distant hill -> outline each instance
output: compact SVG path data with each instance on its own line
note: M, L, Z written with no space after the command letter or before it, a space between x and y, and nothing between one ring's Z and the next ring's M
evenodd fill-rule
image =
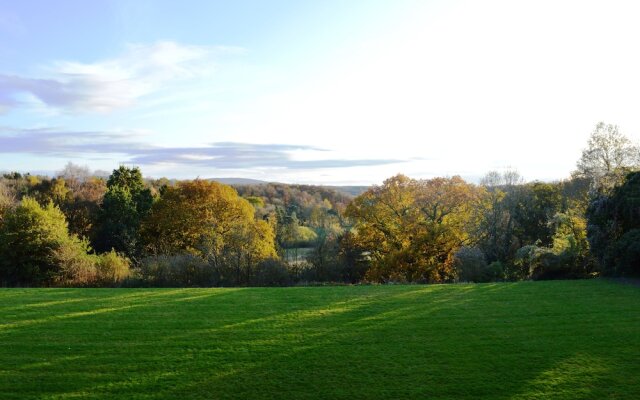
M261 185L274 184L296 186L322 187L334 190L340 193L345 194L351 197L355 197L365 192L370 186L345 186L323 185L303 185L289 184L270 182L255 179L227 177L228 178L211 178L209 180L233 186Z
M259 180L255 179L245 178L238 178L231 177L227 178L212 178L208 180L213 181L228 185L255 185L268 184L269 182Z
M353 197L356 197L368 190L371 186L324 186L326 187L334 190L338 192L346 194Z

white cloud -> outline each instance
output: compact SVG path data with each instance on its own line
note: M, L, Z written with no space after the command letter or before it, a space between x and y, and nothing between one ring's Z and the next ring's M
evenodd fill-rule
M125 53L116 58L90 63L59 61L43 68L43 76L34 77L0 74L0 100L5 99L0 103L6 108L28 105L28 102L20 101L19 98L29 94L50 107L68 112L108 112L133 105L141 98L160 90L171 83L196 78L205 78L215 70L215 57L222 53L238 53L243 51L239 48L184 45L169 41L162 41L150 45L134 44L128 45Z

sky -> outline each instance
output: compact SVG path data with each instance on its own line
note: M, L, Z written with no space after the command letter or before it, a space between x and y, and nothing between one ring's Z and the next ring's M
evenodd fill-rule
M473 182L490 170L517 169L526 180L556 180L568 178L598 121L614 124L635 142L640 138L640 58L638 50L640 3L615 1L411 1L407 0L237 1L0 0L0 171L27 171L53 174L69 162L108 172L120 165L139 166L145 176L179 178L240 177L279 182L348 185L377 184L399 172L415 178L458 175Z

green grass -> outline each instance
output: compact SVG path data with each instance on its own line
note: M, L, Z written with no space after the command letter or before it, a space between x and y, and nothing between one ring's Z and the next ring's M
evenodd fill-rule
M605 281L595 280L469 285L324 287L213 289L0 289L0 399L135 398L359 399L438 398L545 399L549 398L640 399L640 287Z

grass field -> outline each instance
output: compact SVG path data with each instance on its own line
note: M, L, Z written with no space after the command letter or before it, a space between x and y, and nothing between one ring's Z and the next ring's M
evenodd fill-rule
M0 289L0 399L135 398L359 399L438 398L545 399L549 398L640 399L640 287L598 280L466 285L321 287L215 289Z

